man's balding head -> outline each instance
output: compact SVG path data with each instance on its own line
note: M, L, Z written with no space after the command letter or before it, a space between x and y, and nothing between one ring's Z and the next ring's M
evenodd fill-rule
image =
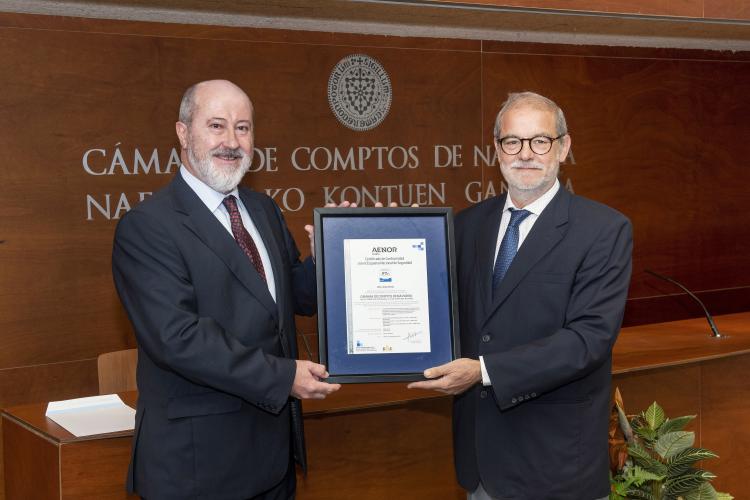
M244 96L249 101L252 110L252 104L246 93L238 86L232 82L227 80L207 80L195 84L188 88L183 95L179 110L179 121L189 126L191 125L197 105L199 90L220 91L225 91L236 92Z
M181 160L187 170L213 189L222 193L228 193L236 187L249 168L252 157L254 142L252 103L246 93L238 86L228 80L209 80L193 85L185 92L180 107L180 116L175 128L182 148Z

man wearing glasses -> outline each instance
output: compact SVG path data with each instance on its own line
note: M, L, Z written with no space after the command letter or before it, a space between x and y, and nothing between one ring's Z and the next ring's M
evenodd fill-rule
M563 111L553 101L532 92L510 94L495 120L494 141L508 192L461 212L455 220L459 292L461 347L465 358L424 371L428 381L412 383L410 387L436 390L454 395L454 451L459 483L467 490L469 499L592 500L609 497L607 437L611 378L611 351L621 324L631 271L632 229L629 220L615 210L562 189L557 178L560 163L567 156L571 143Z

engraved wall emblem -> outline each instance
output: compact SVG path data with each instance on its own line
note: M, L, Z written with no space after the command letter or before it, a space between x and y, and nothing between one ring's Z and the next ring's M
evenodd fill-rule
M390 108L392 96L392 89L390 79L384 68L375 58L362 54L352 54L340 60L334 68L329 78L328 87L328 99L331 109L338 120L347 128L358 131L365 131L377 127L386 117Z

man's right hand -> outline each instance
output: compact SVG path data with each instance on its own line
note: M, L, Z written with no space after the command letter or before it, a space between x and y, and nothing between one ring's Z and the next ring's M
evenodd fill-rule
M294 381L291 392L292 396L299 399L323 399L330 394L340 389L341 385L323 382L320 380L330 376L323 365L304 360L296 360L296 372Z

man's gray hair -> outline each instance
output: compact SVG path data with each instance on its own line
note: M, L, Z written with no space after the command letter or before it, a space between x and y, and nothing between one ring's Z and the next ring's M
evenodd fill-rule
M561 136L567 134L567 126L565 117L561 108L552 100L537 93L526 91L527 92L509 93L508 98L503 104L496 118L494 128L494 136L497 140L500 136L500 130L502 117L511 109L522 104L529 104L533 107L540 107L555 113L556 119L556 133Z
M185 92L180 103L179 114L179 121L189 126L191 125L194 113L196 108L195 95L197 88L200 84L200 82L189 87Z

